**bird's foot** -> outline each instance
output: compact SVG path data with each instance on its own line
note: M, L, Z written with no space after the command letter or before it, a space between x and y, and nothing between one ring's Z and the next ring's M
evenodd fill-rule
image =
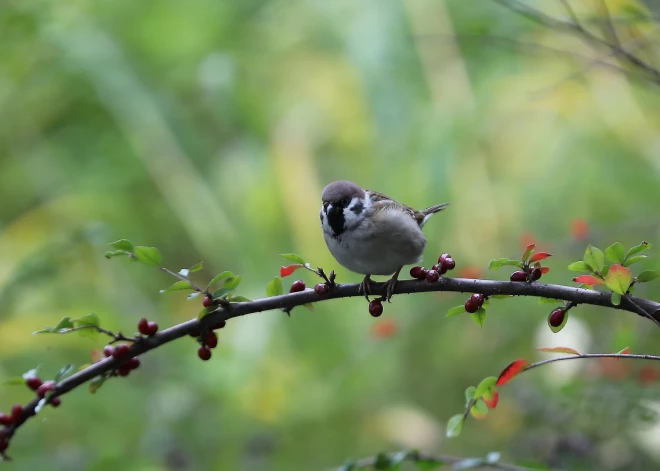
M369 295L370 293L371 295L370 283L371 285L371 279L369 274L367 274L362 281L359 286L358 293L364 295L366 299L370 302Z
M398 280L398 276L400 272L401 268L399 268L390 279L386 282L384 287L385 289L385 295L384 299L388 302L392 302L390 300L394 292L394 289Z

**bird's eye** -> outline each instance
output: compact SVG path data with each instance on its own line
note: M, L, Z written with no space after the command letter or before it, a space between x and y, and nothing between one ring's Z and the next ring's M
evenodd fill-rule
M344 206L345 207L349 205L350 201L351 200L347 198L343 198L341 201L342 206Z

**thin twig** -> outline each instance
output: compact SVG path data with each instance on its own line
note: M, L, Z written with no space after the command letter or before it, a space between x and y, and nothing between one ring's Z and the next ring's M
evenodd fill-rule
M211 293L207 290L202 288L198 285L193 282L189 279L165 267L160 266L159 269L164 272L182 281L188 282L193 289L198 292L211 296Z

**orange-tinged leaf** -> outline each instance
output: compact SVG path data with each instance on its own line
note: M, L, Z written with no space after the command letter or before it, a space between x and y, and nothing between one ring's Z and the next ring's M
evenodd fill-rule
M529 365L528 361L522 359L514 361L505 368L500 374L497 381L496 385L501 386L507 383L522 371Z
M482 398L485 403L488 407L492 409L496 408L497 405L499 400L499 393L496 391L492 391L492 393L490 392L484 395Z
M553 256L552 255L546 252L537 252L530 257L529 262L531 263L539 261L547 258L551 256Z
M548 273L550 270L550 268L548 267L541 267L541 273L544 274Z
M532 254L536 245L535 243L531 243L526 246L526 249L522 257L522 261L525 263Z
M577 351L569 347L537 347L537 350L546 352L555 353L564 353L578 355L579 357L580 353Z
M623 295L626 293L632 280L632 275L630 269L618 264L612 264L610 267L605 278L605 285L614 292Z
M572 281L576 282L589 285L592 286L600 284L604 284L604 281L594 276L590 275L581 275L572 279L574 280Z
M280 270L280 275L281 277L285 277L290 275L294 273L297 269L304 267L304 265L300 264L293 264L295 265L282 266Z
M628 347L626 347L623 349L616 353L620 355L625 355L630 354L630 348ZM613 357L604 357L603 360L617 361L621 359L619 358Z

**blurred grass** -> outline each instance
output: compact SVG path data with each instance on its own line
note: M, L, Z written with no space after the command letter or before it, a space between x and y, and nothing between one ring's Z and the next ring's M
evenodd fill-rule
M587 242L604 247L618 239L628 247L645 239L658 246L658 90L597 68L566 82L591 52L580 42L537 27L490 2L421 0L185 2L107 2L26 0L6 2L0 12L0 107L4 118L0 138L0 374L7 379L40 364L44 376L53 376L64 363L85 364L103 339L29 335L64 316L97 312L107 327L128 332L143 315L165 326L194 317L200 306L178 294L158 295L171 281L154 269L102 257L107 242L123 237L160 248L169 267L177 269L205 259L204 279L225 268L243 275L242 295L259 298L282 262L278 253L296 252L326 269L335 268L342 283L360 279L337 265L326 250L318 223L319 194L325 183L345 177L418 208L450 200L452 207L427 225L426 263L448 250L462 267L486 267L491 258L518 255L523 238L531 236L554 253L547 282L570 283L569 262L580 259ZM63 398L63 405L24 427L11 444L14 469L128 469L311 470L340 465L346 459L404 447L473 456L500 449L505 460L543 461L573 469L652 469L656 430L626 417L625 411L657 392L657 386L639 386L636 364L621 378L603 377L597 366L584 364L570 375L549 369L528 374L503 390L499 407L484 421L471 420L459 439L444 439L444 422L463 407L463 390L518 358L536 359L547 308L527 298L495 302L482 329L466 318L443 319L447 309L464 301L462 294L399 296L375 322L357 298L320 303L314 313L295 311L290 319L278 312L257 314L229 323L209 365L197 360L193 340L176 342L145 357L142 368L128 379L113 380L92 396L83 388ZM628 345L635 352L656 353L652 326L636 316L582 306L573 313L564 342L587 345L590 351L616 351ZM0 386L1 408L29 399L23 387ZM590 230L585 240L570 234L574 220L586 221ZM392 335L381 339L372 329L381 322L394 321ZM650 284L637 294L657 299L658 289ZM537 42L570 52L560 55L532 45ZM605 415L615 401L624 408L618 416ZM528 45L521 48L493 38L505 37ZM629 2L617 2L610 8L618 15ZM485 273L481 275L505 280L507 273ZM653 258L643 268L659 267Z

